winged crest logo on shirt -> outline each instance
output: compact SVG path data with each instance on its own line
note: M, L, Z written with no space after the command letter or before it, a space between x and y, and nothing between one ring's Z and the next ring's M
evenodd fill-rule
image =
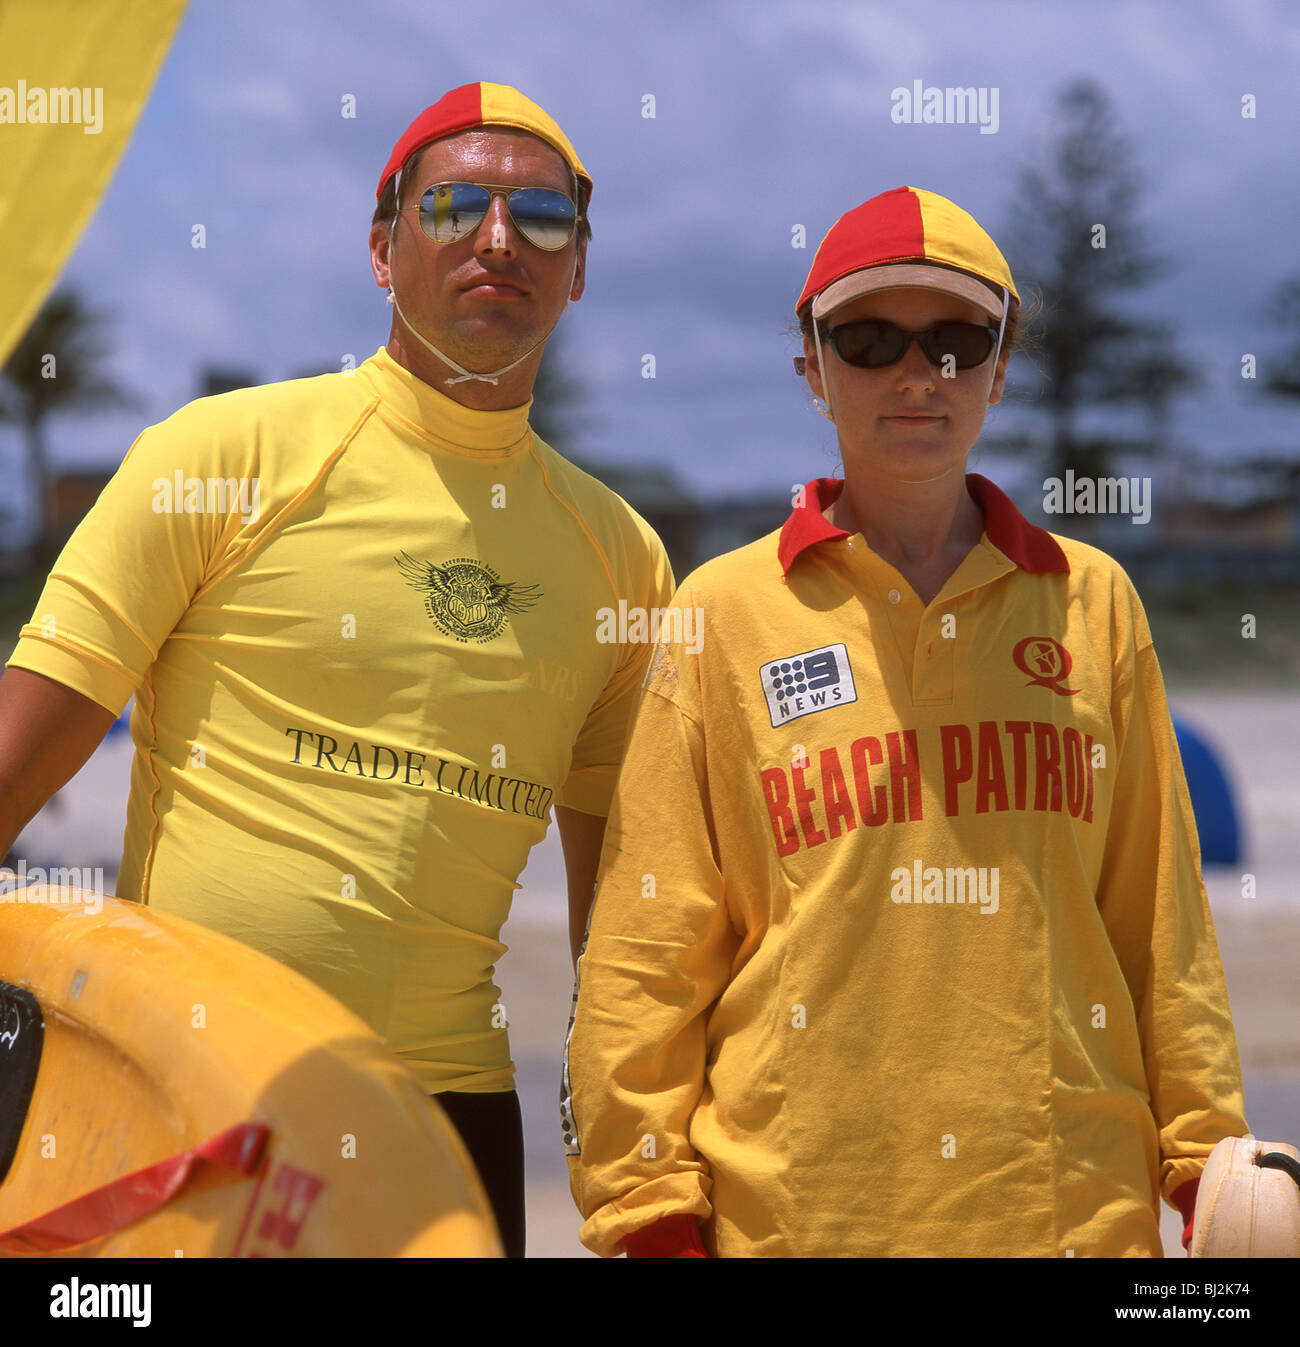
M516 582L503 582L494 570L471 558L455 558L441 565L417 561L404 552L395 560L408 584L424 593L426 610L429 616L442 631L460 641L482 643L496 637L507 623L507 615L527 611L544 595L537 585L521 586Z

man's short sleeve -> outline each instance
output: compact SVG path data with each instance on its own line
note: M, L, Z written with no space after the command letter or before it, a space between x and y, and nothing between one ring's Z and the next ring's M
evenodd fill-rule
M8 664L41 674L69 687L117 714L134 694L201 584L227 519L210 513L186 512L183 490L178 493L177 481L193 480L194 463L173 420L141 432L119 469L67 543L51 571L30 622L24 626Z

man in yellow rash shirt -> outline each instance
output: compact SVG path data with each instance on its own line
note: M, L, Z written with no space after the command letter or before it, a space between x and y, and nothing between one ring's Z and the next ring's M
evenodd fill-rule
M528 427L530 395L546 340L568 302L582 295L591 181L564 133L542 109L504 85L474 84L452 91L419 116L397 143L379 184L370 242L374 275L396 305L389 343L353 372L252 388L194 402L143 433L58 560L0 686L0 855L51 794L77 771L132 694L135 753L118 894L222 931L298 969L368 1021L441 1101L479 1166L509 1254L523 1254L523 1139L504 1015L492 977L516 880L555 806L565 852L574 953L587 916L606 813L650 645L619 640L608 613L662 607L673 581L659 538L622 500L540 441Z

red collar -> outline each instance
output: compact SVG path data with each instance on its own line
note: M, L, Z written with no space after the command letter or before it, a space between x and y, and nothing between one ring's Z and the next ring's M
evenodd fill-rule
M987 478L977 474L967 474L965 480L968 492L984 512L987 536L994 545L1021 568L1033 573L1070 570L1062 549L1049 532L1028 522L1009 498ZM802 504L795 507L782 528L778 546L778 557L787 575L795 559L807 548L821 541L848 538L850 533L831 524L822 513L843 492L843 479L821 478L810 481L804 488Z

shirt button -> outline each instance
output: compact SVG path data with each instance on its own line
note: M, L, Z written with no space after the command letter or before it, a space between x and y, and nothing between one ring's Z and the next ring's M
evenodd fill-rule
M895 588L890 590L887 597L890 603L896 605L901 602L901 594L899 590Z

